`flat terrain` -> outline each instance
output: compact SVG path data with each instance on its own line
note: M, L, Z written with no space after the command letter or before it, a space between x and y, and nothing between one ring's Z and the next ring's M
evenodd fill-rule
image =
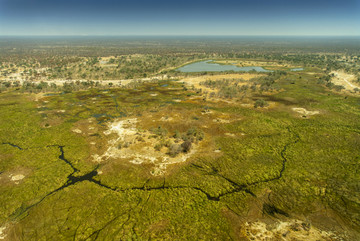
M229 60L217 60L213 62L216 63L223 64L230 65L228 64L234 65L240 67L251 67L255 66L264 67L265 69L274 70L288 70L301 67L297 65L284 63L279 63L279 61L271 61L251 60L245 60L247 59L241 60L236 59L233 59Z
M0 39L0 240L8 241L27 240L314 240L360 240L360 234L360 148L360 92L353 87L359 85L359 41L284 39L212 39L119 39L115 38L83 39L10 39ZM212 60L220 64L232 64L238 66L260 66L273 71L269 72L204 72L183 73L175 70L184 64Z
M177 81L161 81L138 84L134 89L123 88L97 89L39 97L16 91L5 92L0 95L1 110L0 180L1 238L7 240L30 240L49 239L66 240L185 239L244 240L251 239L292 240L355 240L359 235L359 206L358 185L360 126L359 97L342 95L327 91L313 75L290 72L274 81L281 88L273 93L248 92L245 105L239 100L233 102L204 100L203 94L190 89L190 85L201 87L199 80L241 79L251 82L252 74L238 74L191 77ZM271 103L270 107L254 108L254 104L259 97ZM192 140L191 150L175 152L185 140Z
M180 79L189 86L193 86L198 89L201 88L211 91L212 89L207 87L203 85L201 85L201 83L207 80L217 81L218 80L223 81L228 80L232 81L233 80L243 80L247 81L251 79L262 75L260 74L256 74L243 73L239 74L216 74L199 76L195 76L183 78Z

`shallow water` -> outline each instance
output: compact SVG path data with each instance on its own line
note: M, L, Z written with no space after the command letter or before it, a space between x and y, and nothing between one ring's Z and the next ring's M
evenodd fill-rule
M301 71L305 69L303 68L295 68L291 69L291 71Z
M248 71L267 72L272 72L269 70L267 70L261 67L256 66L246 67L239 67L232 65L222 65L214 63L211 63L212 60L205 60L207 61L203 61L190 64L184 66L177 69L178 71L183 72L198 72L209 71L213 72L230 71L243 71L248 72Z

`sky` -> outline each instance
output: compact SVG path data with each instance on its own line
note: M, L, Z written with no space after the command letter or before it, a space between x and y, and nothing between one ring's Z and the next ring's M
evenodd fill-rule
M291 35L360 36L360 0L179 0L175 1L169 0L43 0L0 0L0 36L11 35L110 35L114 36L131 35L249 35Z

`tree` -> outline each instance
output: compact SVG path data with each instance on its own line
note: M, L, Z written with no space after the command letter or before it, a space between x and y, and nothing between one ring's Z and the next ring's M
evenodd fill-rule
M344 89L345 89L345 87L341 85L335 85L334 87L336 91L340 91Z
M73 91L73 87L69 84L68 83L64 83L63 88L64 93L71 93Z
M188 141L184 141L181 145L182 151L186 153L190 151L192 143L190 142L192 141L186 140Z

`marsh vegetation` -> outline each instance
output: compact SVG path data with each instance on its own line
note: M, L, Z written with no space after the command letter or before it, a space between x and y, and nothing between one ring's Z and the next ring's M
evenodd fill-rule
M49 49L31 42L16 41L12 43L1 41L0 145L0 238L6 240L147 240L151 239L174 240L300 240L356 240L360 237L359 160L360 127L359 92L354 89L335 87L341 83L334 79L351 76L350 83L357 87L360 47L351 42L333 49L326 43L307 46L300 42L291 42L283 48L271 43L255 46L246 44L247 50L243 52L244 42L232 40L230 46L214 40L172 42L172 40L141 42L138 46L130 45L130 41L99 40L82 44L73 40L71 47L66 48L51 41L42 43L56 47ZM206 59L239 65L267 66L272 72L236 73L232 72L212 73L206 72L182 73L175 70L186 63ZM293 68L304 68L293 72Z

